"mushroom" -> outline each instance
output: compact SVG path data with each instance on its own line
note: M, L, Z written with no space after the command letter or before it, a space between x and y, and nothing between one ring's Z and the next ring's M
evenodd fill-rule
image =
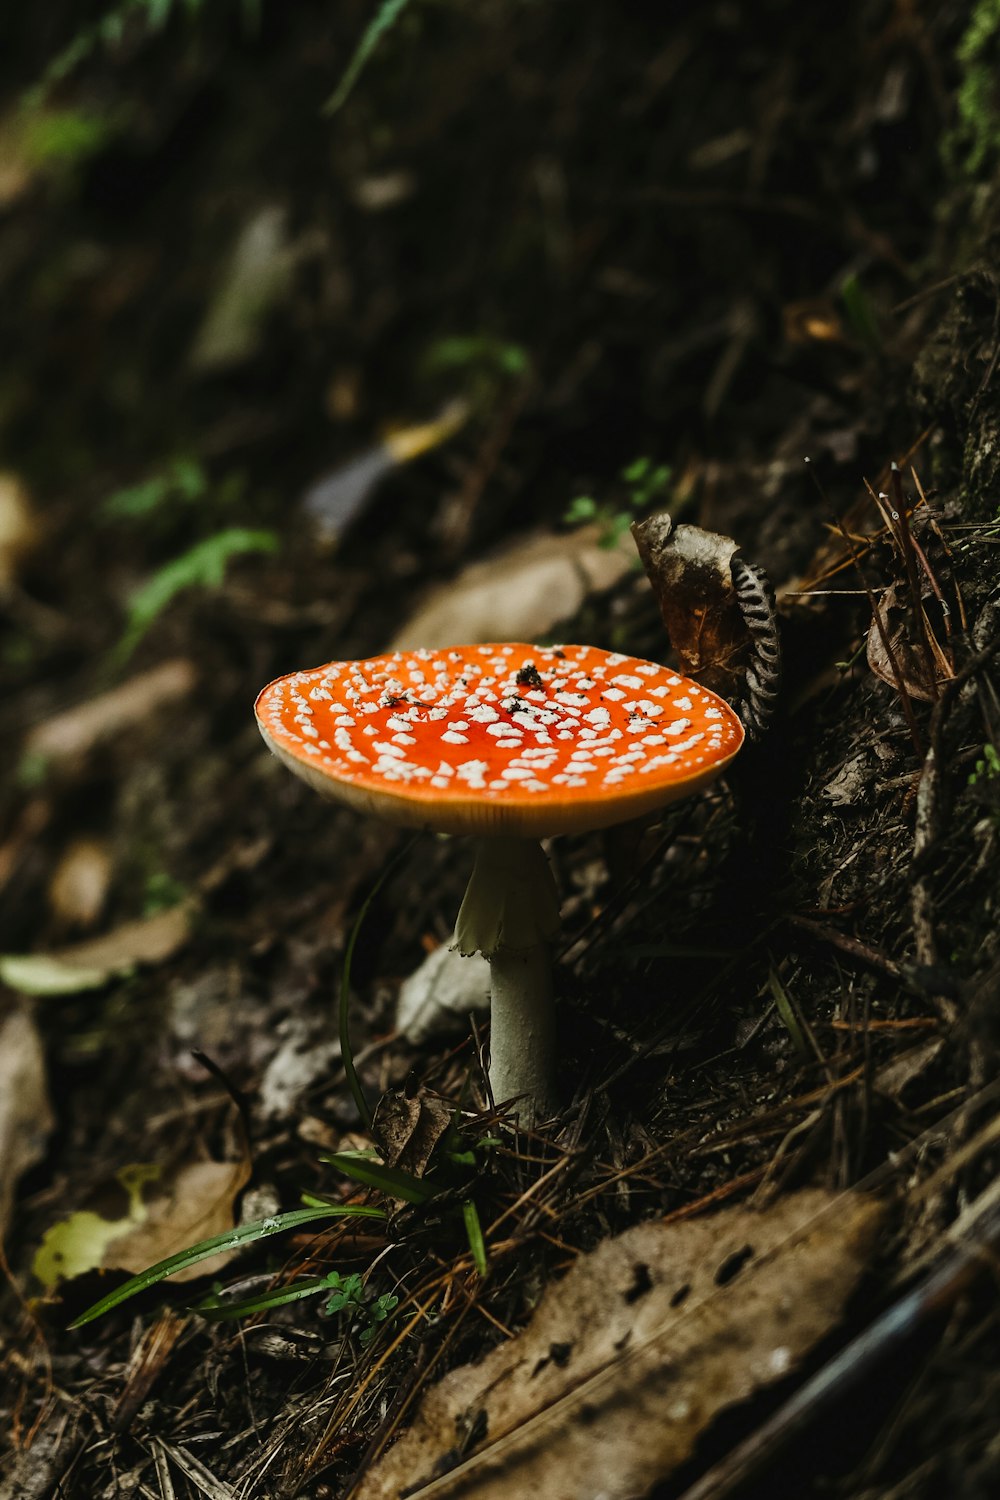
M474 868L456 925L455 942L462 953L482 952L491 964L490 1084L495 1101L521 1100L514 1113L529 1126L555 1110L555 1026L548 950L557 933L559 904L553 876L539 841L543 836L595 830L626 821L697 790L720 774L744 741L741 721L725 701L667 667L591 646L545 647L509 643L404 651L354 662L337 662L277 679L262 691L256 702L257 725L272 752L320 793L403 826L476 837Z

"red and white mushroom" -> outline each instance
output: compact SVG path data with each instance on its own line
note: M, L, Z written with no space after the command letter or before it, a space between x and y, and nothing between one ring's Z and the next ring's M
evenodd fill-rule
M662 665L588 646L544 647L505 643L400 652L353 662L337 662L284 677L266 686L255 703L258 726L271 751L322 794L407 827L477 837L475 866L456 926L456 944L464 954L480 951L490 960L492 993L490 1082L497 1102L525 1095L519 1116L531 1123L554 1107L555 1039L548 952L558 926L558 895L539 838L612 826L690 794L718 776L742 745L744 729L726 701Z

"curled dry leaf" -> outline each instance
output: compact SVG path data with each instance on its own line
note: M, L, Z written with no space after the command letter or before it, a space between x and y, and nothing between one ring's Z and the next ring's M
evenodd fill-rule
M0 1014L0 1240L5 1231L16 1184L21 1175L41 1158L53 1121L47 1090L45 1061L41 1039L28 1009L18 1004Z
M660 512L632 525L632 536L657 601L670 642L684 673L727 699L736 696L748 653L749 639L731 574L731 563L738 546L731 538L688 524L674 526L667 512Z
M869 667L876 676L898 691L900 680L909 697L932 702L938 695L938 681L952 675L950 671L936 670L933 661L912 642L897 587L891 585L884 590L876 606L882 630L873 625L869 632L866 651ZM895 670L882 635L883 630L895 661Z
M864 1197L809 1190L780 1200L763 1214L740 1208L672 1225L641 1223L577 1260L564 1279L549 1290L525 1331L475 1365L456 1369L427 1393L413 1425L356 1488L354 1500L398 1500L402 1495L508 1500L515 1495L539 1495L551 1500L620 1500L642 1495L689 1457L699 1436L721 1411L789 1373L808 1350L836 1324L874 1243L881 1216L879 1205Z
M421 1087L412 1097L400 1090L387 1092L381 1100L375 1114L373 1131L385 1163L422 1178L435 1148L448 1129L455 1115L455 1105Z
M563 535L549 534L524 538L490 558L465 567L448 585L435 589L395 637L389 649L396 650L501 640L528 641L543 638L554 626L575 616L589 595L613 587L631 568L631 547L626 536L610 548L601 546L600 528L591 526Z

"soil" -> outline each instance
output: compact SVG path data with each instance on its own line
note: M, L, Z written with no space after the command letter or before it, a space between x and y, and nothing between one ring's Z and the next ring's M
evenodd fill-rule
M0 143L17 141L19 103L74 40L79 57L30 107L101 123L92 145L27 156L0 201L3 466L27 495L33 537L0 548L0 948L7 954L54 955L152 916L183 913L152 961L118 963L102 985L44 998L0 988L0 1015L29 1014L42 1039L53 1126L20 1181L6 1236L3 1500L157 1494L340 1498L392 1436L426 1383L515 1331L575 1254L641 1219L702 1214L815 1184L843 1192L876 1176L890 1210L877 1258L826 1358L953 1251L947 1229L993 1182L998 1026L997 498L999 305L989 154L972 157L958 125L968 7L914 4L641 6L410 0L337 112L323 111L376 7L363 3L130 7L118 39L81 26L77 8L59 0L6 17ZM285 671L382 652L431 588L528 532L568 535L577 496L594 496L604 526L659 508L732 538L777 588L786 676L777 719L726 783L639 826L552 844L566 936L557 962L563 1113L531 1139L504 1137L481 1087L480 1031L412 1047L394 1029L398 986L451 932L470 864L461 840L418 840L324 803L266 754L252 718L256 692ZM156 1162L165 1177L204 1161L243 1163L234 1212L247 1221L299 1207L302 1193L363 1198L322 1156L371 1141L343 1070L335 1013L341 965L360 911L382 876L358 933L350 973L350 1042L365 1093L408 1119L458 1100L475 1167L437 1202L252 1245L213 1278L157 1286L77 1332L66 1325L125 1276L112 1265L41 1289L30 1268L43 1234L76 1210L123 1213L122 1168ZM996 1494L1000 1332L992 1286L968 1276L780 1455L768 1455L750 1493L882 1497ZM400 1303L383 1326L297 1301L241 1321L205 1321L189 1308L216 1283L249 1291L335 1270ZM639 568L537 634L669 660L670 642ZM662 1494L679 1494L775 1411L788 1387L726 1414ZM228 562L171 593L135 628L134 592L199 545L239 531ZM221 355L206 329L248 224L265 268ZM385 432L433 420L457 397L467 407L461 428L405 465L386 460ZM53 750L45 725L96 700L101 725L89 742ZM61 896L58 876L82 839L99 850L83 896ZM150 705L113 734L105 693L138 682ZM472 1193L491 1261L479 1277L458 1202ZM317 523L316 485L337 477L336 536ZM416 1296L430 1315L397 1347L401 1313ZM636 461L670 466L670 479L645 496ZM365 454L382 477L366 488L350 467Z

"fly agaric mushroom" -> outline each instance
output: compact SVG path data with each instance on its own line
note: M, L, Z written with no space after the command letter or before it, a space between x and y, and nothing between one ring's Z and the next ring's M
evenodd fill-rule
M256 702L257 722L266 744L288 767L322 794L406 827L476 837L475 865L456 925L455 944L464 953L483 952L491 964L490 1084L497 1102L526 1095L518 1116L531 1124L554 1108L555 1032L548 949L557 932L559 904L551 869L538 841L543 836L595 830L626 821L695 791L719 775L744 741L740 719L725 701L669 668L590 646L539 647L522 644L485 644L436 650L403 651L355 662L337 662L277 679L262 691Z

